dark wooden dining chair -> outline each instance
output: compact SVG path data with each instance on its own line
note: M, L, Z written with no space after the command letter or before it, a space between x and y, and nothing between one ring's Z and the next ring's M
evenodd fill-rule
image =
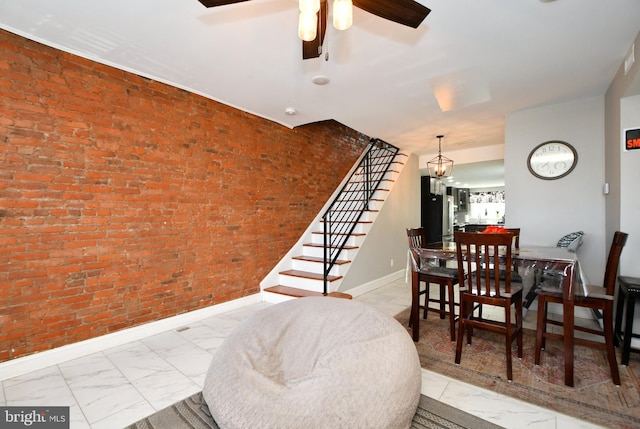
M546 282L558 282L562 275L561 271L543 268L540 269L539 273L536 277L537 284L534 284L525 297L523 307L524 305L525 314L537 296L538 286ZM585 232L579 231L562 236L557 242L556 247L566 248L571 252L575 253L582 243L582 238Z
M512 249L519 250L520 228L505 228L505 230L513 236L512 241ZM518 272L517 266L514 262L513 268L511 272L511 283L523 283L523 279ZM499 275L499 280L504 281L506 276L505 271L502 266L500 266ZM477 305L476 308L479 312L479 316L482 317L482 305ZM490 275L493 276L495 271L491 270Z
M582 286L578 285L575 291L574 306L602 311L603 330L575 325L574 330L604 337L604 342L578 337L574 338L574 344L584 345L606 350L613 382L616 385L620 385L620 378L616 358L614 344L614 323L613 314L614 298L617 274L621 252L627 240L628 234L616 231L609 252L604 277L603 286L588 285L586 295ZM539 285L538 290L538 311L534 361L536 365L540 365L541 355L541 350L544 349L548 338L560 340L564 339L562 334L547 332L547 324L559 326L563 325L562 321L558 321L548 318L548 303L563 303L563 290L555 285Z
M449 317L450 331L451 342L455 340L455 325L456 321L455 306L459 305L455 299L454 287L458 282L458 270L454 268L439 267L439 265L429 266L426 261L421 261L418 255L414 253L413 258L412 269L416 272L418 281L417 289L413 287L412 300L416 300L418 308L423 311L423 318L427 319L428 312L437 312L442 320L447 316ZM414 248L416 249L423 248L427 242L424 228L409 228L406 230L410 249ZM438 298L430 296L430 288L432 284L438 286ZM425 296L424 306L420 302L421 294ZM433 307L428 304L436 303L437 307ZM419 286L423 283L425 284L424 290ZM419 341L414 334L414 341Z
M522 307L522 284L513 284L511 280L513 267L512 250L513 235L509 233L489 234L454 232L458 264L458 276L463 279L460 283L460 316L457 337L455 363L460 364L465 330L467 334L467 345L472 343L473 328L477 328L505 335L505 348L508 380L513 380L512 361L512 343L516 339L518 358L523 357ZM475 314L474 307L487 304L504 308L504 322L484 318L481 313ZM515 326L512 322L511 307L515 306ZM499 272L502 268L504 272L504 279L500 279ZM472 273L464 279L465 273Z

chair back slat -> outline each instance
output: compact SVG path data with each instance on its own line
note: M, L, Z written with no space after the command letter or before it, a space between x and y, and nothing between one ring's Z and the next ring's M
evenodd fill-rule
M603 285L605 287L607 295L613 296L614 294L619 263L622 250L627 240L628 234L620 231L616 231L611 245L607 261Z

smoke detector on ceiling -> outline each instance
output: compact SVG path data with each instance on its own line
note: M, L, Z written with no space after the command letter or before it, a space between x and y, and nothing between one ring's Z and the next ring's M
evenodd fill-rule
M312 78L312 82L317 85L325 85L329 83L330 81L329 77L322 75L317 75Z

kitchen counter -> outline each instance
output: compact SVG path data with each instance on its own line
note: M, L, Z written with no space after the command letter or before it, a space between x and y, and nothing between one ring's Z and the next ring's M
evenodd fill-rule
M454 231L475 232L480 232L490 226L505 226L501 223L493 223L470 223L454 224Z

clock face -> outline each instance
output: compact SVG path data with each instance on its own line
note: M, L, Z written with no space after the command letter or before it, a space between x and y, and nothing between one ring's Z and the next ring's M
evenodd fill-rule
M530 152L527 162L529 170L536 177L547 180L558 179L567 175L575 168L577 161L577 152L570 144L560 141L548 141L537 146Z

